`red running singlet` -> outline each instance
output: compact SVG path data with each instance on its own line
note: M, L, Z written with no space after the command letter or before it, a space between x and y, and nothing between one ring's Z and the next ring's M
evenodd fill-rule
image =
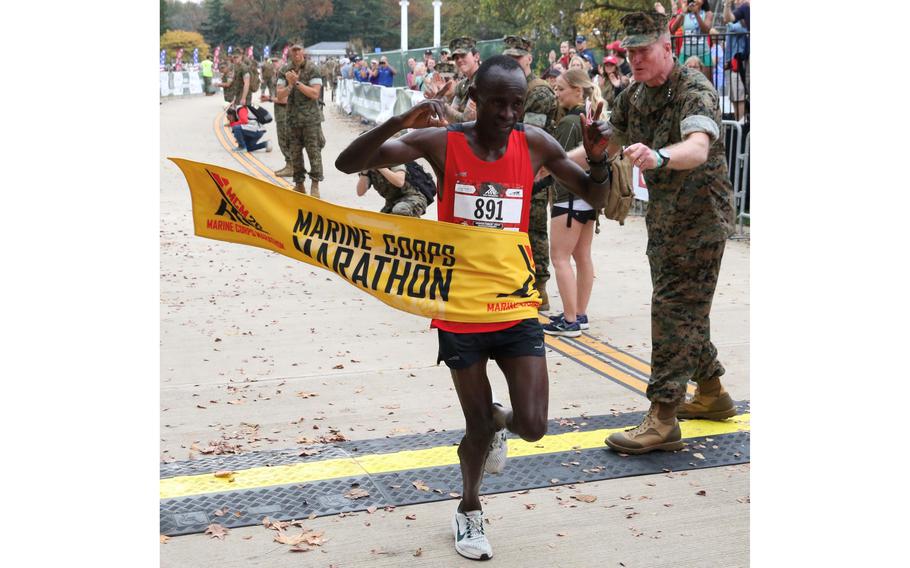
M529 151L523 124L517 123L510 134L506 151L502 158L491 162L479 159L471 149L466 139L462 124L450 125L447 129L447 144L444 177L444 185L438 193L438 220L472 226L524 232L528 231L530 207L534 178ZM433 319L430 326L454 333L476 333L500 331L516 325L520 320L491 323L464 323Z

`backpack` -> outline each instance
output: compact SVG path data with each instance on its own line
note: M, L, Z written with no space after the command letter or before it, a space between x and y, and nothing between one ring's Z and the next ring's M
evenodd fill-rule
M609 161L609 174L610 184L607 191L605 207L600 211L607 219L616 220L620 225L624 225L624 221L631 207L633 199L632 186L632 162L623 156L621 151Z
M254 107L251 105L246 105L249 111L255 116L255 120L261 124L266 124L271 123L273 119L270 113L263 107Z
M259 90L261 85L260 80L260 76L258 67L254 62L248 67L250 74L250 91L255 92Z
M428 205L433 203L436 192L436 185L431 176L420 165L412 161L405 164L406 170L406 174L405 181L413 186L417 189L426 197Z

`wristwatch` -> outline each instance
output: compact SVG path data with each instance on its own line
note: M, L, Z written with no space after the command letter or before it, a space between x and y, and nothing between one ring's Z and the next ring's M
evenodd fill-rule
M665 151L664 149L657 150L657 154L662 160L659 168L665 168L669 163L671 158Z

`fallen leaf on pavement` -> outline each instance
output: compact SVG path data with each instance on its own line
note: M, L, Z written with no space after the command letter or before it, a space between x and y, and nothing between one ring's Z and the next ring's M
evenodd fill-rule
M344 369L344 365L343 364L340 364L333 366L333 369Z
M559 532L555 534L558 536L561 537L567 536L567 533L561 532Z
M210 538L217 538L223 540L225 536L229 533L229 530L221 525L216 523L213 523L208 526L204 534L210 535Z
M706 492L705 490L701 490L697 492L696 495L702 496L706 496Z
M164 535L160 535L160 544L166 544L170 538L170 537Z
M229 481L233 481L235 472L227 470L223 470L214 472L214 477L223 479L227 479Z
M579 495L572 495L572 498L586 503L591 503L597 500L597 496L585 494L581 494Z
M413 554L413 556L418 557L422 555L422 548L418 548Z
M309 398L314 397L319 395L316 393L310 393L303 391L301 391L297 393L297 397L298 396L302 398Z
M355 487L343 495L349 499L354 500L367 497L369 496L369 492L359 487Z
M406 521L407 520L416 520L416 514L409 514L405 516Z
M696 452L692 454L695 458L703 460L706 458L700 453Z
M430 488L421 480L417 480L412 482L413 486L419 490L427 492L431 491L430 490Z
M525 505L526 509L531 510L536 508L536 504L532 503L528 503L526 504Z

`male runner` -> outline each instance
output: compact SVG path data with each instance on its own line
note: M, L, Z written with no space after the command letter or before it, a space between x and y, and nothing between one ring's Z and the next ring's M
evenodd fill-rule
M424 157L435 170L439 195L438 216L441 221L527 232L534 175L544 165L557 179L595 207L604 205L607 182L606 142L594 122L599 116L600 106L592 119L585 117L584 140L592 171L590 176L568 158L557 141L536 126L520 124L527 88L525 74L512 57L494 56L480 66L467 94L477 107L477 120L447 127L444 103L437 99L426 100L357 138L339 155L335 165L339 170L350 173L400 164ZM499 323L462 323L434 320L431 325L439 330L439 359L449 366L466 422L465 433L458 450L463 480L463 495L453 520L456 552L469 559L492 559L492 550L485 533L479 491L484 470L494 474L502 470L507 450L505 428L528 441L540 440L547 430L548 382L543 333L537 318ZM479 219L461 217L458 201L471 186L485 189L497 188L501 198L508 187L512 196L520 190L522 203L504 216ZM492 357L505 375L513 410L509 411L494 401L485 368ZM415 130L397 139L390 138L403 128ZM469 199L488 199L475 190Z

